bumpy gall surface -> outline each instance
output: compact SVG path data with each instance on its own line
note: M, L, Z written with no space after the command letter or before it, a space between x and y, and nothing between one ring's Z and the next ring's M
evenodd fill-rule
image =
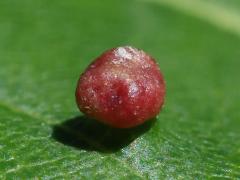
M109 50L104 53L93 62L80 77L76 91L76 99L79 109L88 116L114 127L121 128L128 128L136 126L154 117L159 113L164 102L165 90L165 85L163 77L154 59L143 51L129 46L124 47L120 47Z

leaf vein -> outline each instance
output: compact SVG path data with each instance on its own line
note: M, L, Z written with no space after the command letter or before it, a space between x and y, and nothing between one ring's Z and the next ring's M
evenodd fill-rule
M54 123L52 122L57 123L57 120L51 119L51 120L44 118L43 118L39 115L35 113L29 113L25 111L20 108L11 105L11 104L1 101L0 102L0 106L9 110L15 113L20 114L23 116L27 116L31 118L39 120L41 119L45 123L49 125L51 125ZM114 160L119 162L120 163L126 168L130 170L130 171L141 179L146 179L139 170L135 169L135 168L124 161L116 157L116 156L111 155L107 157L109 157ZM81 139L79 140L84 140L88 142L90 145L99 149L106 150L106 147L85 136L85 135L79 132L77 134L78 139L79 138ZM6 173L15 172L20 168L18 166L17 168L8 170ZM32 167L41 165L42 164L38 164L31 166L26 166L28 167ZM63 127L64 129L65 130L70 131L67 127ZM54 160L52 161L57 161L55 160Z
M176 0L138 0L148 3L150 2L155 3L169 7L198 18L203 20L221 29L236 35L240 38L240 14L234 10L230 10L230 8L222 7L221 5L217 5L213 3L204 1L196 0L195 1L189 0L180 0L182 1Z

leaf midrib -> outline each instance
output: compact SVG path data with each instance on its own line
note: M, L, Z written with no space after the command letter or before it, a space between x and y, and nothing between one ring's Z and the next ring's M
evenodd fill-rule
M211 24L220 29L233 34L240 38L240 13L237 12L232 9L221 6L223 5L218 5L215 3L197 0L180 0L182 1L176 0L136 0L140 2L142 2L140 1L147 3L154 3L160 5L166 6L175 10L183 12L183 13L200 19Z

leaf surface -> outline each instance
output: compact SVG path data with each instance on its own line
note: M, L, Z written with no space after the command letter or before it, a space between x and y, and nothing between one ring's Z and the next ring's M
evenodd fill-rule
M64 178L99 179L189 179L223 178L234 179L240 178L240 113L239 109L240 95L239 71L240 61L240 29L226 16L223 24L208 19L208 15L190 13L182 6L157 1L149 3L145 1L79 1L75 0L61 1L47 1L14 0L0 2L0 179L31 178L40 177L46 179ZM155 123L131 130L116 130L95 123L80 114L75 104L74 93L76 84L79 76L93 59L107 49L122 45L131 45L143 49L156 58L165 76L167 87L167 96L165 105ZM227 8L227 12L234 12L234 17L238 17L234 10ZM218 2L212 1L211 5L219 6ZM188 8L194 4L187 4Z

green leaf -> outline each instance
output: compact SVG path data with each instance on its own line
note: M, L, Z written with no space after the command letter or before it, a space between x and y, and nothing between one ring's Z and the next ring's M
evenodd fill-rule
M240 53L240 33L238 8L237 1L230 1L237 6L222 6L218 1L183 0L182 2L174 0L130 1L83 1L73 0L63 1L55 0L49 1L13 0L0 2L0 179L34 179L38 178L49 179L153 179L207 179L212 178L235 179L240 178L240 115L239 107L240 103L239 61ZM165 106L157 118L150 123L130 130L118 130L104 126L86 118L78 110L75 104L74 94L76 83L81 73L93 59L105 50L119 45L131 45L143 49L156 58L165 76L167 87L167 96Z

